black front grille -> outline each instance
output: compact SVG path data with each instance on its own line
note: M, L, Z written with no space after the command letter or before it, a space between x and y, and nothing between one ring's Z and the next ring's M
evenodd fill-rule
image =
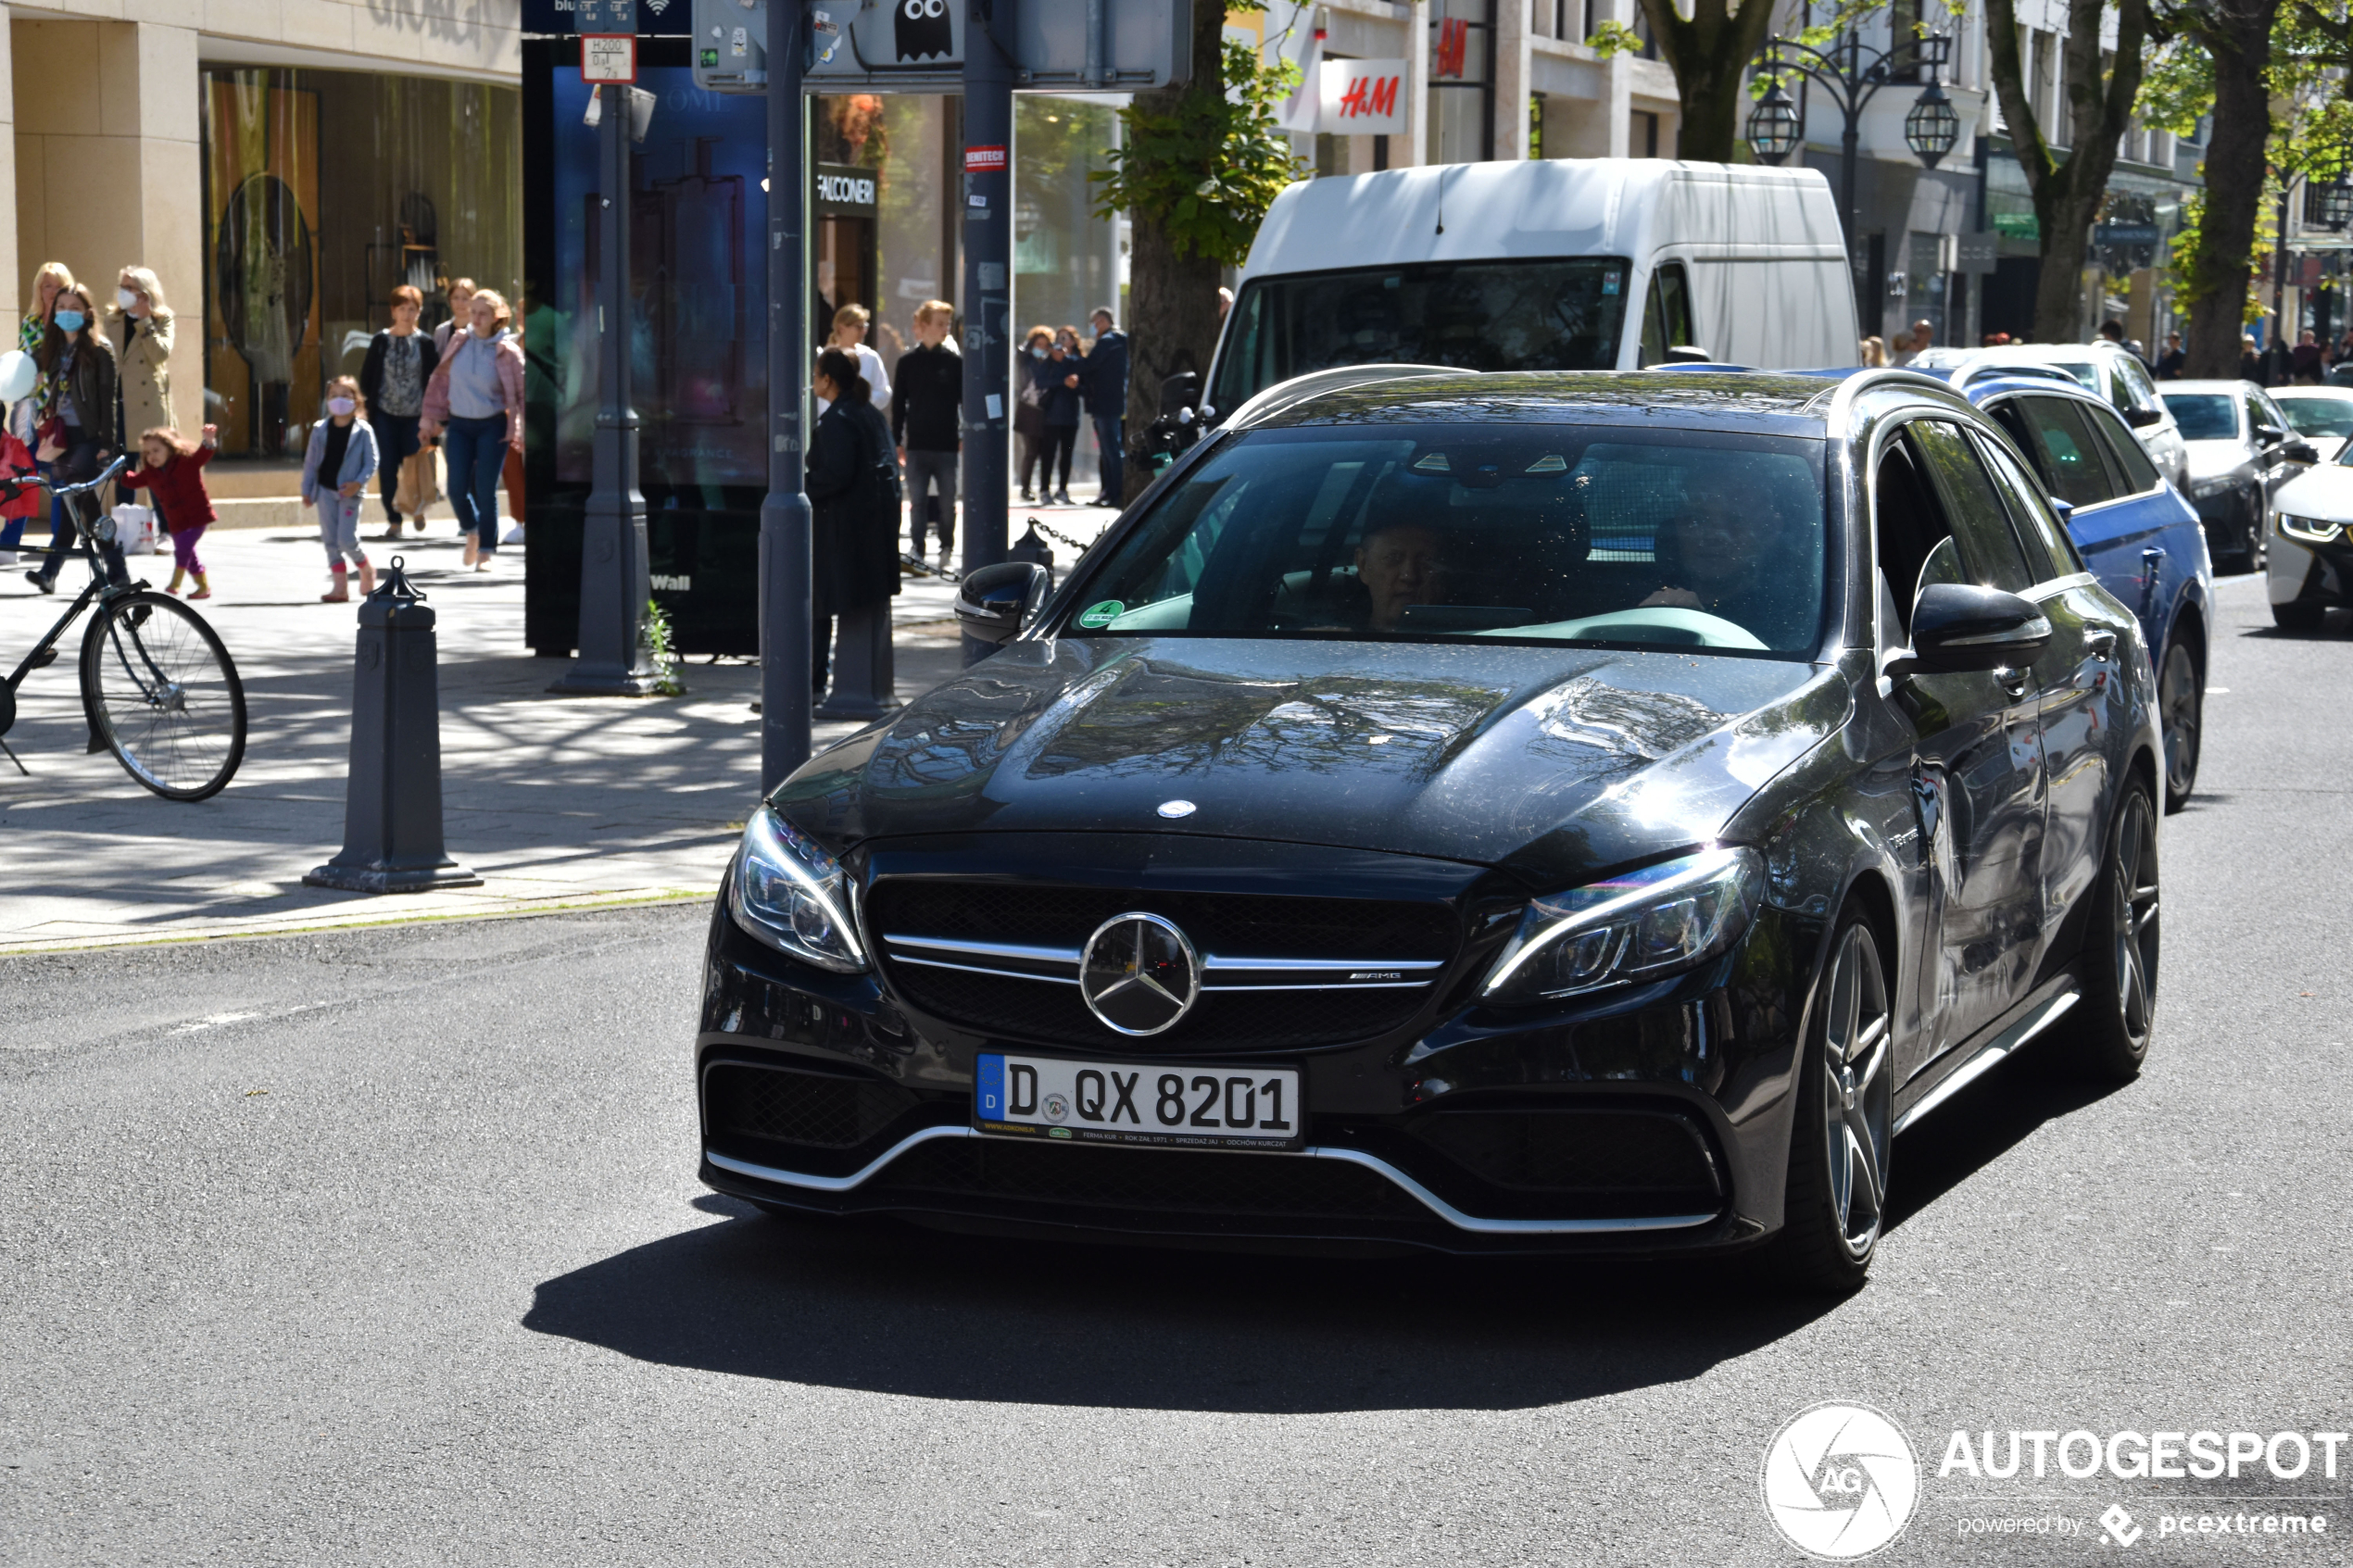
M1270 1218L1428 1221L1429 1210L1379 1174L1353 1164L1302 1157L1098 1148L988 1139L935 1141L911 1149L866 1185L874 1193L928 1194L1027 1202L1089 1210Z
M1560 1193L1689 1194L1713 1199L1721 1189L1700 1134L1687 1118L1668 1112L1567 1108L1528 1110L1445 1110L1426 1113L1409 1124L1412 1134L1483 1182L1523 1192Z
M704 1076L705 1122L713 1141L732 1144L739 1140L820 1149L847 1149L874 1140L918 1105L915 1095L882 1080L724 1062L711 1067Z
M912 1008L985 1035L1069 1045L1138 1047L1092 1017L1076 985L905 962L879 940L892 935L1050 946L1076 951L1107 919L1137 909L1164 916L1183 929L1200 953L1229 958L1349 959L1367 961L1446 960L1453 952L1456 927L1451 911L1441 904L1317 897L1151 892L1093 887L886 879L867 897L868 929L876 935L887 977ZM1429 996L1431 987L1208 992L1177 1027L1150 1039L1150 1049L1181 1051L1293 1047L1368 1038L1406 1023ZM950 961L988 963L940 952Z

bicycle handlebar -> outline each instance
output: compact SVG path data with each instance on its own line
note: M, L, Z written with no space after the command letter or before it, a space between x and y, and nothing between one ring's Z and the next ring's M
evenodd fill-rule
M51 487L53 495L60 497L86 493L94 490L116 478L129 464L129 453L120 456L100 473L91 480L75 484Z

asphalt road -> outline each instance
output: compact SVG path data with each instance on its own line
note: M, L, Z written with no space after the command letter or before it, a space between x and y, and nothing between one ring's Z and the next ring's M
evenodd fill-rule
M1887 1562L2346 1562L2353 1531L2353 1449L2296 1480L1983 1482L1937 1474L1954 1429L2343 1431L2353 1425L2346 933L2353 639L2274 635L2254 580L2226 583L2201 799L2163 834L2166 946L2158 1045L2139 1084L2101 1096L2004 1068L1897 1144L1896 1221L1868 1288L1836 1303L1774 1298L1739 1269L1298 1261L985 1244L893 1228L842 1234L761 1218L697 1186L688 1064L704 910L674 909L0 960L0 1559L9 1563L1762 1563L1797 1561L1768 1524L1757 1483L1768 1440L1801 1408L1841 1399L1885 1411L1919 1451L1920 1505ZM2160 1514L2253 1511L2325 1515L2320 1537L2166 1537ZM1964 1517L2073 1519L2090 1537L1958 1536ZM2129 1552L2091 1523L2111 1502L2135 1515Z

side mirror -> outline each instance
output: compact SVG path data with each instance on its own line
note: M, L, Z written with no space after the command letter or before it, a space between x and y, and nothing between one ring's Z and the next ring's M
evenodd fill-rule
M2288 441L2284 448L2284 454L2289 460L2301 464L2317 464L2321 459L2321 455L2316 447L2309 442L2299 439Z
M2048 495L2045 500L2063 527L2070 524L2075 504L2056 495Z
M963 633L980 642L1000 646L1014 637L1033 620L1051 590L1051 575L1044 567L1029 560L1008 560L968 572L960 583L954 611Z
M1884 672L1892 677L1983 671L2029 666L2048 646L2054 634L2051 624L2032 602L2008 592L1968 584L1934 583L1922 589L1915 605L1911 622L1912 652L1889 662Z
M2255 433L2260 443L2267 446L2278 445L2287 439L2288 433L2280 426L2268 423L2259 423L2254 427Z
M1712 358L1707 349L1703 346L1686 345L1671 345L1666 351L1665 362L1671 364L1692 363L1713 363Z
M2164 416L2162 410L2155 407L2133 407L2123 410L2123 417L2129 425L2135 428L2147 428L2160 423Z

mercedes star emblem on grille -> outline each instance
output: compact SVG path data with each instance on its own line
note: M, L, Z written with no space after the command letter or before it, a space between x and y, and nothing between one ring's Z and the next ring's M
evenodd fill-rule
M1179 928L1163 917L1142 912L1127 912L1113 916L1092 934L1083 950L1079 978L1081 994L1092 1013L1108 1027L1123 1035L1149 1036L1172 1029L1190 1010L1202 992L1202 961L1192 944Z
M1157 809L1157 814L1165 819L1180 819L1193 813L1197 809L1194 803L1181 798L1176 798L1162 803Z

